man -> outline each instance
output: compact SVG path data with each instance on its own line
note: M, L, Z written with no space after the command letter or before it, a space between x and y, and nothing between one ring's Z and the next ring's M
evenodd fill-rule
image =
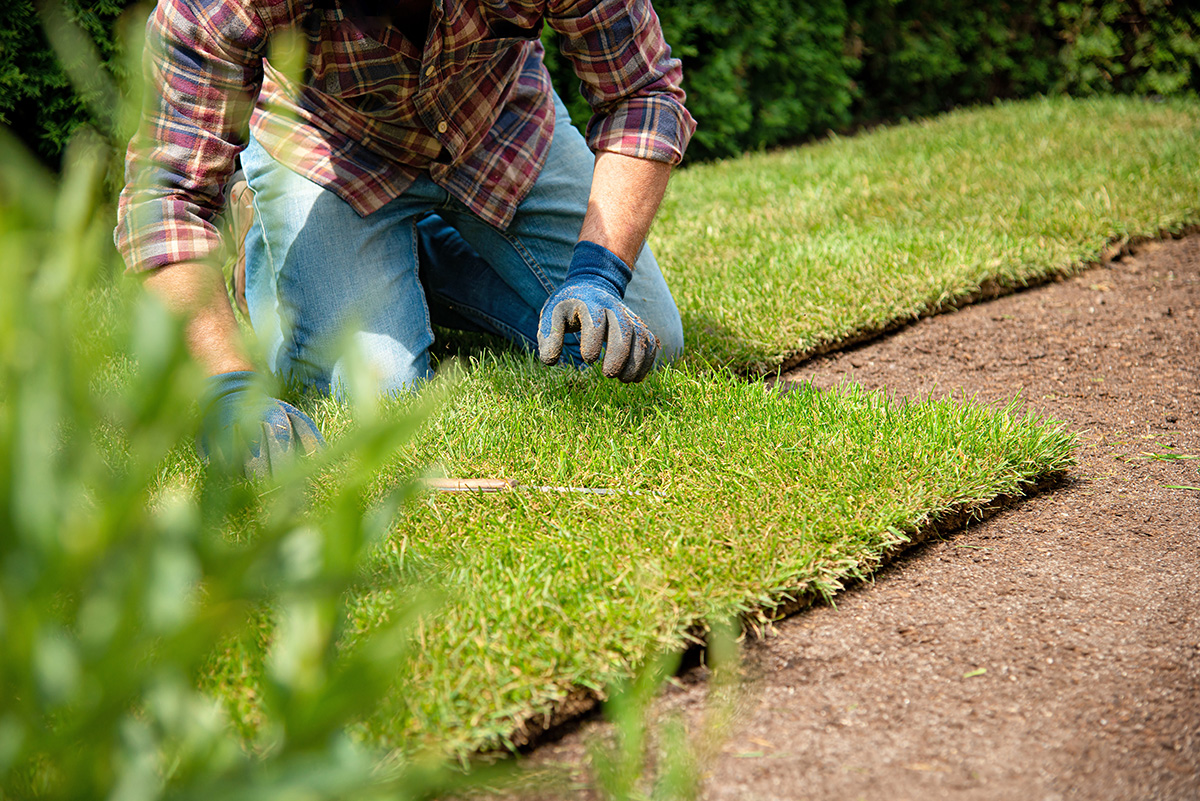
M211 375L214 429L230 427L253 382L222 281L210 258L220 245L214 219L239 152L256 213L245 242L247 305L272 371L328 392L344 391L348 344L364 354L382 392L408 389L430 376L431 323L498 333L539 352L542 361L601 362L604 375L634 382L683 347L678 311L644 239L674 164L679 162L695 124L683 105L679 61L672 59L649 0L160 0L148 26L146 65L151 99L129 150L116 236L130 270L147 273L146 285L189 319L189 347ZM572 127L542 65L542 25L555 31L594 112L585 141ZM265 450L279 455L315 446L321 437L305 414L274 400L262 411ZM302 77L284 76L266 60L270 46L291 33L306 52ZM262 471L262 455L246 469Z

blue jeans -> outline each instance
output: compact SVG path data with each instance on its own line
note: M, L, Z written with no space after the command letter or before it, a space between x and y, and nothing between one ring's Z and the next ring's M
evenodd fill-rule
M241 158L246 179L254 192L255 220L246 238L246 298L253 324L273 372L328 393L343 389L351 347L364 357L381 393L410 389L432 375L428 350L434 341L433 324L500 335L534 352L539 314L546 297L563 283L587 205L594 158L556 96L557 120L547 162L536 184L505 231L484 222L423 174L405 194L364 218L340 198L278 163L253 138ZM662 344L661 360L672 360L684 347L679 312L651 251L643 246L624 302L652 328ZM578 339L566 349L566 360L578 362Z

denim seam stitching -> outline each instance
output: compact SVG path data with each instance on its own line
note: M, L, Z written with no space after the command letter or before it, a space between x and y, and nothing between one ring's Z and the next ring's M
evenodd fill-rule
M510 234L506 231L501 230L497 232L512 246L541 284L547 295L551 294L555 291L556 287L548 278L537 261L519 238Z
M279 271L271 240L265 222L266 218L259 205L259 194L250 183L249 173L244 173L252 194L251 203L255 216L251 229L258 227L271 276L275 307L274 312L281 339L279 350L274 355L276 364L268 366L275 374L281 374L283 365L278 362L284 354L289 365L296 365L298 354L294 337L285 335L284 328L286 312L279 291ZM290 314L294 318L294 309Z
M408 222L411 232L410 240L412 264L413 268L411 272L417 286L416 294L419 298L423 312L425 333L430 344L425 346L425 350L428 358L429 347L435 340L427 298L419 276L420 269L419 260L417 221L416 217L411 217Z
M463 204L450 195L441 207L456 214L467 214L491 228L511 246L542 286L548 295L553 293L557 287L547 276L531 253L524 245L519 238L479 217Z

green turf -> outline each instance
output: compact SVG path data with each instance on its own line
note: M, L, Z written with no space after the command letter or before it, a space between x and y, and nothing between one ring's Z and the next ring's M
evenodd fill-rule
M764 371L797 353L914 317L994 282L1013 287L1093 259L1109 241L1175 230L1200 219L1200 105L1117 100L1089 102L1054 100L996 106L782 152L684 170L676 176L652 241L683 312L690 353L683 365L631 387L563 370L547 370L523 355L486 356L466 373L414 444L378 482L381 491L414 470L435 469L459 477L502 477L524 483L613 488L615 495L559 494L520 490L491 495L423 495L405 509L376 556L367 586L353 598L352 629L369 631L414 582L443 600L421 628L419 658L363 728L404 751L423 744L456 754L507 743L523 721L543 717L575 687L598 689L627 674L656 649L681 647L690 628L710 618L759 609L805 592L832 593L849 577L867 574L883 552L943 512L1021 490L1030 480L1068 466L1073 440L1056 426L1022 418L1016 411L948 401L899 402L853 388L775 393L712 365ZM228 650L212 673L239 715L253 722L255 670L261 643ZM355 413L331 400L308 404L333 442L352 426Z
M656 374L639 386L626 386L588 374L545 369L530 359L505 356L471 368L414 443L379 480L381 490L426 464L458 477L501 477L527 483L620 489L612 495L552 493L521 489L488 495L428 494L407 506L372 567L371 588L355 599L355 628L371 629L411 580L435 590L444 603L422 627L418 662L367 725L375 737L406 750L420 743L459 753L505 743L520 721L546 713L574 687L603 688L659 649L682 647L688 628L709 619L750 611L811 591L831 595L847 577L866 573L884 551L945 510L1015 492L1040 475L1066 467L1073 443L1070 434L1012 413L949 400L903 403L860 390L776 392L732 376L688 367ZM321 424L334 439L350 424L344 408L329 401L316 407ZM245 663L233 658L218 669L218 676L241 676Z
M104 162L74 175L57 194L21 177L30 165L4 159L0 249L17 268L0 300L12 379L0 392L0 406L15 427L6 439L24 530L44 533L46 553L78 552L105 563L89 531L163 531L162 550L151 536L129 583L110 592L132 630L180 612L192 594L221 596L218 580L190 587L199 574L182 543L194 534L200 551L225 553L219 538L268 531L280 541L233 583L265 584L288 575L274 609L288 614L272 661L272 608L259 609L253 633L219 647L199 678L223 697L254 752L264 754L305 753L304 732L326 734L365 699L372 710L357 726L373 739L406 754L425 747L455 756L510 743L524 722L543 720L572 689L610 687L659 651L680 648L706 621L755 612L806 594L830 595L940 515L1011 493L1070 465L1074 438L1057 424L1023 417L1020 401L993 409L965 400L896 400L858 388L773 390L735 374L769 369L796 353L910 318L993 282L1017 286L1095 256L1108 241L1178 229L1200 218L1200 105L1109 100L1085 103L1058 100L1006 105L680 172L665 205L653 242L682 308L690 349L684 363L632 387L566 369L546 369L524 354L478 355L461 377L443 376L444 390L383 402L381 414L406 418L414 406L436 403L425 425L407 445L389 426L372 426L373 406L294 398L314 414L333 447L303 464L321 472L316 482L277 486L204 481L187 420L200 377L185 369L174 327L147 306L131 307L132 282L94 291L91 254L112 224L89 209ZM108 684L96 672L79 681L72 661L42 659L46 674L114 707L123 755L146 754L194 729L173 727L189 715L164 693L157 706L126 717L147 652L101 647L113 630L90 625L116 613L92 604L86 612L36 634L96 648L110 677L128 653L130 674ZM525 484L608 488L608 495L519 489L486 495L419 493L400 508L363 501L356 491L370 481L372 500L428 469L460 477L501 477ZM347 650L401 617L414 598L428 598L411 664L390 643L363 648L369 670L337 675L327 631ZM98 576L47 582L43 566L27 558L33 576L67 614ZM382 535L340 615L342 578L357 578L354 544L369 532ZM206 749L220 722L203 703L204 736L178 750ZM350 680L393 675L396 683L381 695ZM102 784L113 749L71 737L98 755ZM135 640L154 650L180 646L145 630ZM373 454L336 455L353 443L388 455L381 472ZM190 676L199 657L189 657L165 684ZM111 356L113 342L131 343L125 356ZM242 616L241 601L215 614ZM187 760L162 767L187 775ZM104 575L125 570L115 556Z
M1062 99L1000 104L771 154L754 155L677 172L651 239L681 309L692 360L768 372L794 355L926 313L972 293L989 280L1016 287L1096 258L1108 243L1175 230L1200 221L1200 103L1158 103L1126 98L1089 101Z

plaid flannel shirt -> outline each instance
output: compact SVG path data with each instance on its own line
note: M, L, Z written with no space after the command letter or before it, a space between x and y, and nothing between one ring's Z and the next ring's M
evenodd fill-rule
M223 189L249 130L274 158L346 200L359 214L367 215L403 193L422 171L488 223L504 229L539 175L552 135L555 112L539 37L544 22L559 35L560 47L581 79L581 90L594 112L586 133L590 148L671 163L678 163L696 124L684 107L680 63L672 58L649 0L433 0L429 32L422 50L412 44L394 27L355 22L334 0L160 0L148 24L145 64L148 98L139 129L129 146L115 239L131 271L206 258L221 246L215 219L222 207ZM307 48L303 79L291 82L266 60L273 36L293 30Z

